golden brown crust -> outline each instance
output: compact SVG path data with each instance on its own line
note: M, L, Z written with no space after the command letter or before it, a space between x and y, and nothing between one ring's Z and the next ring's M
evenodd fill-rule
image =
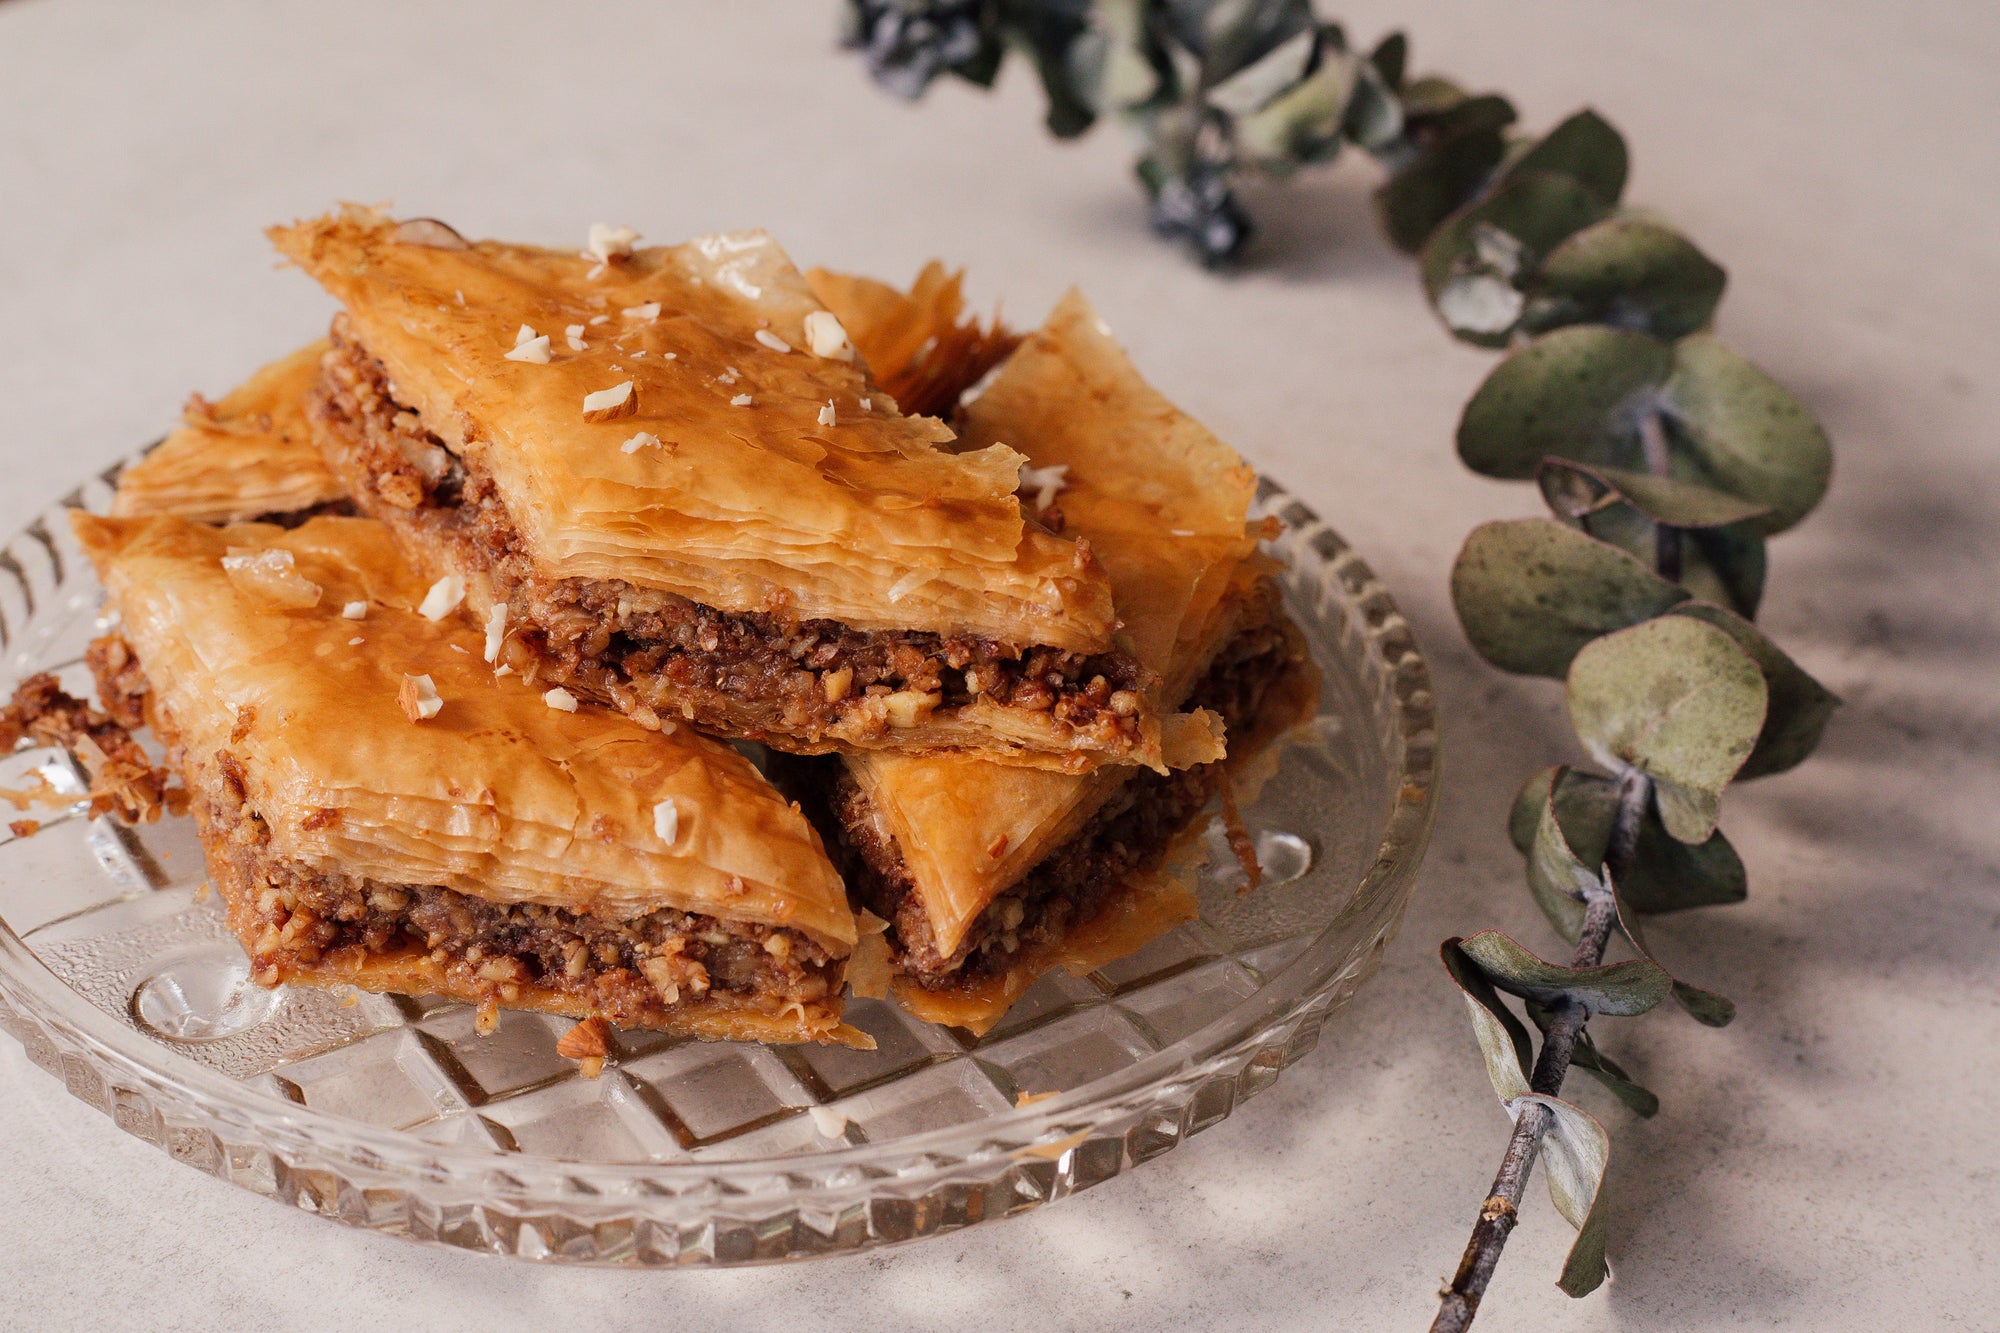
M947 452L952 433L935 419L901 416L856 363L812 354L805 319L824 311L785 254L761 232L711 237L682 246L641 250L602 267L573 253L483 242L452 250L397 242L388 217L352 210L270 231L275 244L344 303L362 342L387 368L398 395L453 452L488 469L536 562L552 576L625 579L731 612L787 611L867 629L916 629L1094 652L1108 648L1113 625L1108 586L1078 546L1025 522L1014 494L1020 455L1006 446ZM586 421L584 397L630 383L637 410L617 420ZM553 339L547 365L507 358L523 324ZM625 452L620 445L642 431L660 442ZM564 332L575 325L585 349L571 350ZM626 316L658 303L658 316Z
M963 318L962 273L949 273L935 260L926 263L907 293L878 280L813 268L805 273L813 292L839 319L876 380L888 390L906 413L949 418L963 394L1010 354L1021 340L995 318L982 329L977 317Z
M963 415L968 444L1010 439L1028 442L1033 466L1067 468L1059 500L1070 530L1086 536L1110 577L1123 626L1120 640L1160 680L1153 697L1162 714L1178 706L1223 643L1234 636L1251 591L1265 574L1246 521L1255 475L1232 450L1147 385L1083 298L1072 291L1040 330L1029 337ZM848 766L889 836L900 847L916 891L929 911L939 953L950 955L989 903L1054 849L1070 839L1131 775L1105 768L1085 776L1013 769L962 756L849 755ZM1220 757L1211 751L1192 756L1195 763Z
M321 340L270 364L219 400L211 402L197 395L190 399L181 424L144 458L120 474L111 512L116 516L175 514L200 522L237 522L310 511L344 501L346 492L321 460L304 416L302 402L328 344Z
M439 595L406 567L380 524L361 519L316 519L291 532L264 524L211 529L176 518L109 519L76 514L72 523L123 617L123 633L144 664L155 699L192 753L230 752L243 766L251 803L269 823L276 855L385 882L439 885L497 902L544 903L622 919L665 907L802 930L838 957L852 949L856 930L841 886L809 825L738 754L683 727L656 733L600 708L563 712L516 678L497 678L484 660L485 637L450 613L448 587ZM232 551L263 569L266 558L319 592L315 605L294 608L222 567ZM398 703L404 677L426 677L442 706L413 724ZM670 800L671 821L656 812Z

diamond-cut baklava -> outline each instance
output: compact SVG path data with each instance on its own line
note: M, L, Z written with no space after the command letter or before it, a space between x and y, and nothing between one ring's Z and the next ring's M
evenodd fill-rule
M323 464L304 415L304 396L316 379L328 345L323 339L263 368L238 388L212 402L197 394L189 399L180 425L141 460L120 473L112 513L123 516L169 513L204 522L265 520L295 523L319 513L351 512L344 487Z
M261 983L351 984L370 990L433 994L713 1037L867 1042L841 1022L842 975L858 934L840 882L809 823L737 752L668 721L655 730L490 664L495 641L453 614L455 584L421 578L403 562L384 526L362 518L315 518L290 531L267 523L208 528L177 517L101 518L78 514L73 523L106 588L122 642L92 655L111 712L150 723L185 780L212 876Z
M1202 755L1213 762L1169 774L1103 767L1087 776L1035 771L958 756L850 753L833 769L829 791L818 797L855 898L887 921L897 995L915 1014L980 1030L992 1024L1036 976L1060 964L1086 970L1143 945L1149 937L1195 914L1187 891L1156 871L1218 788L1227 809L1228 794L1219 736ZM1037 501L1066 534L1082 534L1109 574L1125 639L1156 682L1150 693L1172 728L1206 736L1215 720L1225 725L1232 764L1310 707L1317 679L1247 521L1255 474L1220 439L1177 410L1140 377L1081 296L1071 294L962 412L961 430L977 446L998 439L1019 440L1029 452ZM864 311L842 309L865 350L872 340ZM804 790L830 785L827 771L804 775Z
M323 454L364 512L384 520L427 575L462 578L471 611L503 638L506 661L525 677L612 704L650 727L667 719L805 754L844 749L979 753L995 760L1081 772L1106 764L1168 765L1146 670L1115 641L1110 587L1087 542L1052 532L1016 496L1029 439L992 437L966 448L940 420L903 414L857 359L842 327L775 243L761 233L714 236L676 247L632 249L630 235L595 231L589 254L464 240L444 225L354 210L272 231L277 246L344 305L308 409Z

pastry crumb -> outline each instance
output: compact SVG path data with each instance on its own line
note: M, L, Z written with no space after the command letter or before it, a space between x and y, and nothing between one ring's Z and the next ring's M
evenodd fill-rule
M781 353L788 353L793 350L790 344L767 329L760 328L755 330L753 335L758 343L773 351Z
M552 709L568 713L575 713L578 708L578 701L572 693L563 687L554 687L544 693L542 697L545 704Z
M656 804L653 809L654 829L657 835L664 844L671 847L677 839L679 818L677 807L672 799L668 798Z
M843 1137L850 1119L843 1113L831 1107L815 1104L807 1109L817 1131L826 1139L837 1139Z

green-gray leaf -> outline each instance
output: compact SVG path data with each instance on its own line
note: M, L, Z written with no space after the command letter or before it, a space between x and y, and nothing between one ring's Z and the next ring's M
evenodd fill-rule
M1480 474L1505 479L1532 479L1544 457L1554 455L1587 463L1626 466L1640 461L1636 416L1674 370L1674 348L1647 335L1593 326L1576 326L1546 334L1508 357L1491 372L1465 408L1456 437L1461 460Z
M1552 1200L1563 1217L1578 1230L1557 1285L1573 1298L1586 1295L1601 1284L1608 1272L1605 1260L1605 1222L1597 1206L1609 1153L1609 1136L1595 1119L1572 1104L1556 1098L1530 1094L1519 1101L1543 1103L1553 1114L1553 1123L1545 1139L1542 1160Z
M1711 336L1697 335L1683 339L1674 347L1674 367L1661 392L1670 431L1688 448L1707 478L1723 490L1770 505L1773 512L1759 523L1767 534L1792 526L1818 503L1829 483L1832 463L1830 446L1822 429L1795 396Z
M1606 208L1588 189L1568 177L1549 173L1513 173L1500 187L1448 218L1425 244L1419 263L1426 293L1440 317L1457 336L1478 345L1502 347L1523 311L1524 299L1518 279L1533 271L1540 258L1564 239L1601 218Z
M1454 566L1451 581L1452 599L1469 642L1484 658L1507 671L1556 677L1564 676L1580 649L1601 635L1648 620L1688 597L1685 590L1662 578L1627 553L1548 518L1487 523L1471 532Z
M1566 940L1578 939L1585 914L1587 897L1603 883L1599 870L1602 861L1585 863L1567 842L1554 802L1554 791L1569 770L1558 769L1542 785L1545 793L1527 852L1527 879L1531 892L1546 915Z
M1768 506L1673 477L1601 465L1590 465L1556 457L1545 457L1536 478L1545 498L1559 514L1580 519L1622 500L1648 519L1686 529L1722 527L1769 514Z
M1762 589L1766 564L1763 538L1753 519L1724 527L1687 530L1681 537L1681 573L1676 581L1694 597L1723 604L1746 616L1755 615ZM1566 509L1580 497L1558 491L1552 498L1546 488L1544 492L1565 520L1596 538L1624 550L1650 568L1658 568L1658 525L1621 499L1571 520Z
M1556 126L1510 165L1509 178L1541 171L1566 176L1590 192L1606 209L1616 204L1622 193L1628 172L1628 152L1619 132L1590 108L1577 112Z
M1318 32L1309 29L1298 32L1255 60L1208 89L1206 96L1211 105L1229 116L1246 117L1264 107L1281 93L1303 79L1318 45Z
M1368 57L1369 64L1375 69L1386 87L1393 92L1401 86L1406 70L1408 54L1408 38L1402 31L1395 31L1384 37Z
M1701 844L1683 844L1669 835L1651 806L1641 820L1636 851L1621 888L1628 907L1644 913L1659 913L1740 902L1747 895L1747 876L1742 862L1720 829ZM1518 792L1509 820L1510 839L1526 859L1531 856L1541 809L1551 804L1563 836L1579 864L1602 866L1618 806L1618 783L1611 778L1564 768L1550 768L1533 775ZM1574 930L1565 930L1566 937L1575 939Z
M1403 107L1375 62L1367 60L1356 72L1350 101L1343 118L1343 132L1347 138L1369 152L1380 152L1398 140L1405 128Z
M1564 997L1581 1003L1593 1014L1630 1017L1650 1010L1669 996L1672 978L1655 964L1642 958L1578 969L1546 962L1500 931L1484 930L1460 942L1458 947L1498 989L1551 1006Z
M1672 995L1690 1015L1703 1024L1716 1027L1725 1026L1733 1019L1735 1011L1733 1003L1722 996L1674 978L1671 983ZM1614 880L1612 887L1619 914L1619 924L1641 957L1655 966L1659 966L1646 944L1639 923L1639 913L1627 900Z
M1424 151L1377 189L1375 197L1378 213L1391 242L1406 253L1417 253L1437 226L1475 194L1500 159L1505 145L1498 128L1475 128L1458 133Z
M1619 216L1583 228L1546 253L1534 280L1535 301L1531 303L1524 324L1535 331L1576 323L1600 323L1674 339L1708 326L1726 283L1726 273L1676 230L1636 216Z
M1315 72L1280 94L1254 113L1246 114L1236 122L1236 143L1244 158L1275 174L1283 175L1305 162L1325 159L1339 148L1343 120L1353 83L1355 63L1345 57L1331 54Z
M1692 601L1676 606L1671 614L1687 616L1723 630L1754 660L1768 687L1769 705L1756 745L1737 776L1741 780L1781 772L1798 764L1816 748L1828 719L1841 700L1814 679L1748 621L1717 605Z
M1440 959L1466 1000L1491 1083L1504 1103L1526 1091L1533 1060L1527 1029L1500 997L1480 967L1463 952L1461 939L1453 936L1440 946Z
M1757 665L1727 632L1692 618L1664 616L1599 638L1578 652L1569 670L1566 691L1572 724L1591 756L1610 767L1636 767L1654 780L1661 819L1669 833L1684 843L1704 843L1713 832L1720 794L1751 754L1765 717L1769 693Z

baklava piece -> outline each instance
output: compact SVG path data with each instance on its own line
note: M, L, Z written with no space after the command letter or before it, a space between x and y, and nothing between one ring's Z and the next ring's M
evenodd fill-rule
M173 513L198 522L223 523L258 520L294 525L316 515L352 513L343 487L323 463L303 412L306 392L316 380L328 345L323 339L257 371L248 381L215 402L194 394L184 408L182 424L137 462L120 473L111 512L123 517Z
M825 790L818 803L855 899L887 922L896 994L918 1016L983 1031L1042 973L1060 964L1084 971L1131 951L1196 911L1192 896L1158 871L1227 778L1220 737L1213 737L1200 766L1168 774L1105 768L1085 776L1028 770L957 756L850 754L800 786ZM1150 701L1191 736L1226 732L1231 767L1254 756L1260 742L1311 709L1318 685L1309 655L1257 545L1262 529L1247 522L1256 477L1234 452L1146 384L1082 298L1072 293L961 414L969 445L1000 439L1032 441L1029 475L1065 517L1065 531L1086 536L1108 573L1127 643L1154 680ZM856 341L867 349L869 327L856 316Z
M844 967L858 936L841 884L807 821L736 752L675 725L653 730L491 665L493 639L452 615L456 584L423 580L402 561L386 529L365 518L316 518L293 530L260 524L213 528L168 515L126 520L77 514L72 520L118 614L122 648L97 652L104 694L147 719L185 781L212 877L260 983L348 984L383 992L436 995L717 1038L868 1043L840 1020Z
M589 254L463 240L437 222L407 223L355 209L271 231L277 246L344 304L308 410L323 455L363 512L384 520L426 575L462 578L473 615L503 627L505 660L525 678L614 705L649 727L666 718L802 754L852 748L923 754L970 752L1011 763L1081 772L1106 764L1168 766L1145 668L1117 646L1109 585L1087 542L1050 532L1016 496L1029 439L1007 436L964 448L940 420L903 414L856 356L843 328L776 244L760 233L714 236L676 247L631 249L629 235L597 234Z

